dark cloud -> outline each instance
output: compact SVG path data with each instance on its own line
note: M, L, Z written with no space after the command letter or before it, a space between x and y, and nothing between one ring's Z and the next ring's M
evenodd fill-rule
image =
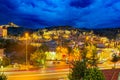
M68 25L78 27L95 28L108 27L119 27L120 25L119 20L120 22L120 1L118 0L0 0L0 24L6 24L10 22L14 22L16 24L21 26L35 28L40 27L53 26Z
M87 7L92 4L93 0L72 0L70 4L70 6L76 7L77 8L81 7L82 8Z

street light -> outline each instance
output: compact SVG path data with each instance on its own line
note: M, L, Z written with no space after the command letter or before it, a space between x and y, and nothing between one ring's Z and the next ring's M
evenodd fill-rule
M28 50L27 52L28 48L28 42L29 34L27 33L25 33L26 45L26 51L25 49L26 57L26 69L28 69L27 64L28 66Z
M0 55L0 68L3 72L3 67L2 62L3 64L3 59Z

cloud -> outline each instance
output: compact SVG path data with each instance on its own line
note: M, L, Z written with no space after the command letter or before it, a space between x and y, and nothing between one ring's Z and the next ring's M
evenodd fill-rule
M120 23L117 22L120 20L119 16L120 18L119 12L120 6L118 5L119 1L117 1L113 3L113 2L112 0L108 0L108 3L107 1L97 0L97 1L92 3L92 5L90 5L84 8L77 8L76 12L77 10L79 13L79 14L77 13L78 18L73 20L74 21L74 25L76 26L88 28L98 28L113 27L120 27ZM115 5L117 4L116 8L118 9L116 11L115 9ZM111 4L111 6L109 5L108 7L108 4ZM72 9L73 11L71 12L74 12L74 9Z
M18 25L26 27L36 28L40 27L53 26L68 25L78 27L94 28L116 27L120 27L120 22L119 24L120 18L120 1L118 0L9 0L3 1L5 0L0 0L0 24L6 24L9 22L13 22Z
M91 0L72 0L70 4L72 6L77 8L81 7L82 8L87 7L92 4L93 1Z

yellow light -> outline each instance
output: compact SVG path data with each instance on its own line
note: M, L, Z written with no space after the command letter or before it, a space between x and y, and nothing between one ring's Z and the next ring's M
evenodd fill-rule
M25 35L26 39L27 38L29 37L29 33L26 32Z

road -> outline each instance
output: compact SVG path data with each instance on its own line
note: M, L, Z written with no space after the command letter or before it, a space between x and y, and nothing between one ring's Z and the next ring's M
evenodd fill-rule
M69 72L69 68L68 67L70 66L66 65L60 65L62 66L58 65L60 66L56 66L52 67L54 66L47 68L43 69L45 68L39 70L35 70L21 71L16 71L10 72L12 71L8 72L4 72L7 76L8 80L67 80L67 79ZM105 67L105 69L109 67L111 68L110 63L107 67L104 65L99 65L100 69L104 69Z
M5 73L7 76L8 80L67 80L67 78L69 71L68 69L64 69L60 70L56 70L52 71L54 70L49 71L51 70L47 71L38 71L40 70L36 71L26 71L12 72L5 72Z
M68 66L65 65L64 67L63 65L61 66L47 68L43 69L45 68L37 70L20 71L16 71L4 72L7 76L8 80L69 80L67 78L69 73L69 69ZM107 67L103 65L99 66L101 65L98 66L101 67L102 70L102 66L105 67Z

